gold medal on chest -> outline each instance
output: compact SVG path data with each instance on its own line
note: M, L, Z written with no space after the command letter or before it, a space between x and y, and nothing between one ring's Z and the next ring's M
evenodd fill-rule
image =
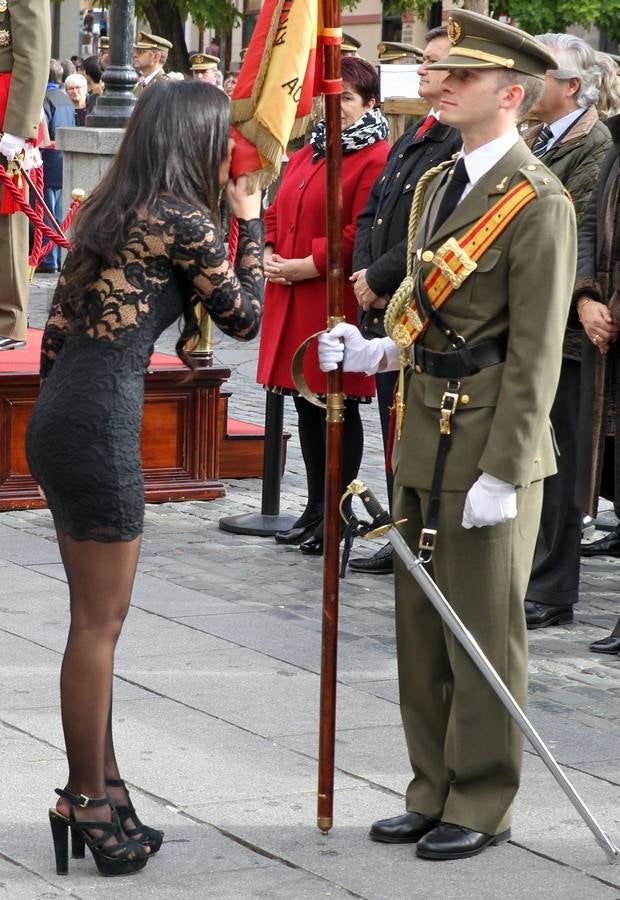
M12 41L11 36L11 32L7 29L0 29L0 48L2 48L10 46Z
M0 0L0 14L7 12L8 8L8 0Z

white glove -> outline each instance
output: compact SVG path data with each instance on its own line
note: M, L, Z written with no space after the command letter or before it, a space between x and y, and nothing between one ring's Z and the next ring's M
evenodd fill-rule
M28 172L43 165L42 158L39 149L30 143L26 143L24 150L24 158L21 163L23 169Z
M10 161L22 151L26 142L26 138L16 136L5 132L0 140L0 154Z
M467 529L474 527L484 527L505 522L516 517L517 511L515 486L511 484L496 478L486 473L482 473L467 494L463 513L462 526Z
M326 372L335 370L340 362L343 362L343 370L349 372L364 372L371 375L377 372L385 354L387 344L393 343L388 337L376 338L369 341L364 338L356 326L345 322L341 322L328 332L320 334L318 340L318 348L319 364L322 371ZM344 343L339 339L343 337Z

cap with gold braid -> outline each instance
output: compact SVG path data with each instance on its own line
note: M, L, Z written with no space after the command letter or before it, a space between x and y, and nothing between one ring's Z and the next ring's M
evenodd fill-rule
M172 49L173 45L170 41L162 37L156 35L152 35L142 31L136 33L136 39L134 43L134 49L143 50L168 50Z
M394 42L382 41L376 46L380 63L390 63L401 60L405 61L410 60L413 62L421 62L423 58L423 50L413 45L399 42Z
M452 10L448 22L448 35L452 45L447 57L426 67L441 70L463 68L502 68L534 76L543 79L548 69L557 69L557 62L544 46L527 33L519 29L474 12L463 10Z
M204 71L217 68L220 61L218 57L209 54L199 53L200 52L190 55L190 67L192 71Z
M340 46L341 52L350 53L357 53L361 46L361 42L357 39L352 36L347 34L343 32L342 37L342 41Z
M109 37L105 36L101 36L99 40L99 45L100 51L109 50Z

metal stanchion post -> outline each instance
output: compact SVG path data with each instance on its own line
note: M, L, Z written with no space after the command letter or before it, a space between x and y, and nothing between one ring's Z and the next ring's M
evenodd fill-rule
M280 490L283 461L283 421L284 399L282 395L267 390L266 395L263 476L261 512L221 518L219 522L220 529L233 533L263 536L273 536L276 532L288 530L295 523L295 517L288 515L280 515Z

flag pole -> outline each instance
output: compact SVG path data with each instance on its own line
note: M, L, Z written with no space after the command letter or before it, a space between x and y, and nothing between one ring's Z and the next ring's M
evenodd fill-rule
M344 405L342 370L340 366L336 371L327 373L327 436L325 486L322 630L317 827L326 834L333 826L333 805L336 705L340 526L339 504L342 491L342 456ZM319 45L324 56L324 95L327 136L326 159L327 234L327 328L331 328L344 319L343 268L342 160L340 133L341 127L340 0L321 0L323 13L323 29L319 36Z

